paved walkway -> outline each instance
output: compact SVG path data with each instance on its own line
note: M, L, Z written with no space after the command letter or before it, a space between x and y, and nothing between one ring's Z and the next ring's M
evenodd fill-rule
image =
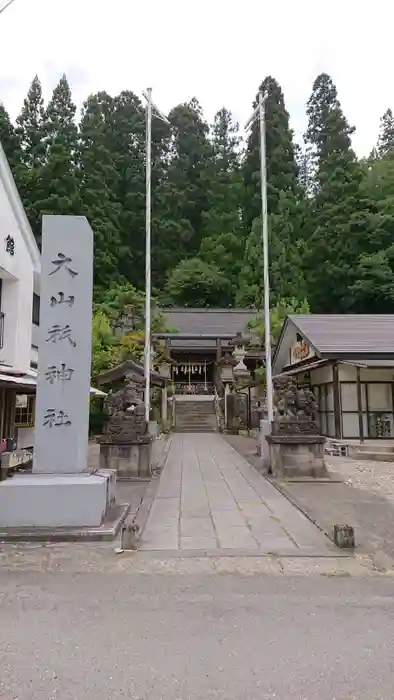
M329 541L315 526L262 476L218 434L174 434L169 454L142 538L140 550L171 551L177 550L200 553L202 549L213 554L219 550L229 550L250 553L302 553L317 553L329 555L333 550Z

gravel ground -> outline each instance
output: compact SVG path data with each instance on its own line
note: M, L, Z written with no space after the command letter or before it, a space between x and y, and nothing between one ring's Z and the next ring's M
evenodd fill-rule
M388 462L359 461L352 459L326 455L326 463L329 471L335 475L339 475L346 481L350 483L353 487L362 489L383 497L394 502L394 463ZM260 463L260 459L256 454L256 439L239 435L226 435L225 439L236 449L254 466L258 468Z
M326 461L329 471L340 475L354 487L369 491L377 495L383 496L389 500L394 501L394 463L388 462L357 461L353 459L329 456Z

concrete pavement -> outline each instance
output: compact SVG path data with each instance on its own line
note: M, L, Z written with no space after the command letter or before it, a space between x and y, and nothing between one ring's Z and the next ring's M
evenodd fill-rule
M154 523L159 512L171 531L177 518L176 538L162 541L151 527L155 547L115 554L116 543L29 545L0 545L0 647L1 653L0 698L6 700L117 700L124 697L133 700L282 700L393 700L394 608L392 572L378 574L370 557L341 556L312 524L217 435L175 436L172 454L163 473L150 521ZM216 550L191 549L187 538L197 536L215 540ZM268 546L272 554L261 553Z
M196 572L185 576L136 574L126 570L107 573L86 570L83 574L54 571L2 571L0 591L1 624L0 629L1 668L0 681L0 698L7 700L116 700L221 700L393 700L394 614L391 578L383 577L356 579L352 577L245 575L238 573L209 576Z
M328 554L333 551L333 546L323 534L217 433L204 434L173 434L170 450L144 532L139 550L165 553L206 551L213 556L227 552L251 553L274 553L279 554L309 552Z

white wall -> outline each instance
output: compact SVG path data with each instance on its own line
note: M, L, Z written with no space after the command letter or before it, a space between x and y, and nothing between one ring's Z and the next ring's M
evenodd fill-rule
M310 371L310 378L311 386L333 382L333 369L331 365L327 365L329 366L324 366Z
M2 279L2 300L1 309L4 314L4 345L0 352L0 361L26 372L30 365L31 333L32 304L33 292L33 264L6 193L0 180L0 275ZM15 241L15 253L13 257L6 251L5 240L9 234Z
M2 149L0 148L0 276L2 280L2 299L1 310L4 314L4 344L0 351L0 362L11 366L23 372L30 368L32 312L32 305L35 267L39 270L39 254L29 225ZM6 249L6 239L9 234L14 240L15 251L13 257Z
M34 427L27 427L25 428L17 428L17 445L18 449L29 448L34 447Z
M282 336L280 345L275 354L275 361L273 364L273 375L280 373L283 369L285 367L289 365L297 364L301 361L294 357L293 351L297 344L297 338L298 330L292 321L289 318L286 323L286 327ZM308 360L316 356L316 352L313 346L309 345L309 351Z
M394 425L390 414L392 410L392 399L391 384L394 376L393 369L371 368L360 368L360 382L368 382L368 408L371 413L387 414L386 419L391 425L391 435L394 431ZM346 412L342 415L343 438L359 436L359 424L357 390L357 367L340 363L339 370L341 409ZM367 405L365 384L361 383L361 396L362 410L366 411ZM368 418L365 412L362 417L364 437L368 435Z

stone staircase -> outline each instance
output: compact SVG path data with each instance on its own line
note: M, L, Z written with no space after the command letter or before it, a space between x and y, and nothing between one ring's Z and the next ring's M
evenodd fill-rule
M214 397L205 397L200 400L193 400L188 398L182 399L180 396L176 398L175 411L175 432L200 433L208 433L217 431L217 422L215 410Z

